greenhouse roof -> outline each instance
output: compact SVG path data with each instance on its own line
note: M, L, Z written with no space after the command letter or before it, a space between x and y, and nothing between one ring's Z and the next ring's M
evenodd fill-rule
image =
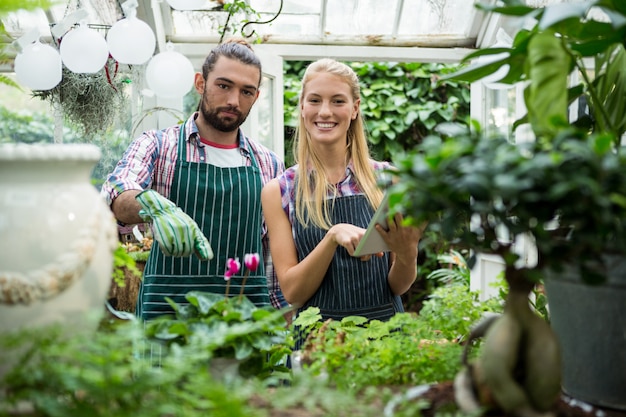
M50 29L60 24L78 10L84 10L89 15L82 22L105 31L120 19L128 16L128 5L136 6L137 17L149 24L157 36L157 47L162 51L167 43L179 44L192 49L194 44L218 43L227 24L238 34L254 37L259 43L280 46L294 56L319 55L319 48L343 47L343 48L366 47L366 52L355 53L355 57L370 53L372 47L393 48L401 55L405 53L410 61L429 56L428 60L454 60L440 51L462 49L466 54L466 49L489 45L495 42L497 29L512 24L499 17L489 16L475 7L479 0L250 0L246 2L255 13L238 12L229 17L228 6L233 0L68 0L59 2L47 11L13 13L3 19L7 29L15 38L37 27L42 37L50 37ZM528 0L527 5L536 6L556 3L579 2L583 0ZM306 52L307 47L318 48L316 53ZM420 48L429 51L429 55L419 54ZM481 3L492 3L496 0L482 0Z

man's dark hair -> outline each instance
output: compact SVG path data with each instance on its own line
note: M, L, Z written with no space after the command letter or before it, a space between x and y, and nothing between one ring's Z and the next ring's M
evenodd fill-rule
M260 60L253 50L249 43L244 38L232 38L216 46L209 54L206 58L203 64L202 69L203 78L206 80L209 74L213 69L219 57L222 56L239 61L244 64L249 65L253 65L259 69L259 86L261 82L262 69Z

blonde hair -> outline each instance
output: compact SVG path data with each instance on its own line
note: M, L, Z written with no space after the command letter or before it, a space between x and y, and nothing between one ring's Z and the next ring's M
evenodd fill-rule
M312 145L302 117L299 117L299 125L296 129L296 140L294 144L294 157L299 166L297 174L295 204L297 220L306 227L310 220L314 225L327 230L332 226L330 215L331 205L335 200L326 198L329 191L334 191L334 185L328 182L326 170L322 161ZM347 152L347 162L351 160L355 178L359 189L366 196L372 208L377 208L381 201L383 194L377 183L377 179L371 163L363 118L360 110L358 116L351 122L347 132L346 142ZM303 77L299 100L301 105L307 84L314 75L320 73L329 73L337 76L350 87L352 98L355 102L360 99L360 87L358 77L352 68L345 64L329 58L324 58L311 63L307 68Z

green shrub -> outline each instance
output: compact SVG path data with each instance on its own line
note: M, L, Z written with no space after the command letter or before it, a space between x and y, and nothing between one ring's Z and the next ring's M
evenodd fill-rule
M445 338L451 340L461 340L468 335L472 326L479 321L485 313L494 312L499 313L503 311L503 298L499 297L491 298L484 302L479 301L478 292L469 291L469 287L463 284L455 283L448 285L437 287L424 303L419 315L430 328L435 329Z

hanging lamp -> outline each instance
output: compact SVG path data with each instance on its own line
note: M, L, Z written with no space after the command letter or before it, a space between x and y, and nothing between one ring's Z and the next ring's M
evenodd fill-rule
M138 6L137 0L129 0L122 4L122 8L125 12L126 18L122 19L117 22L109 29L106 39L111 56L118 62L123 64L140 65L146 63L154 53L156 44L156 38L154 33L148 24L136 17L136 10Z

